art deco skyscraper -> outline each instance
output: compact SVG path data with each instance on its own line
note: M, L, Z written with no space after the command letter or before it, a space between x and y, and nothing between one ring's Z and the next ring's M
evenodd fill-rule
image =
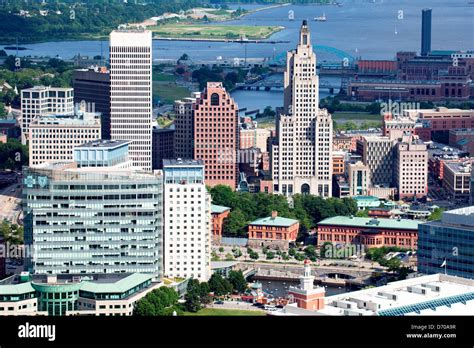
M137 29L133 30L114 30L110 36L110 65L111 99L110 133L113 140L130 140L129 149L130 158L135 165L151 172L152 162L152 36L150 31Z
M284 76L284 105L283 112L279 114L276 123L278 141L272 146L272 174L275 187L274 192L290 196L297 193L312 194L325 197L330 197L332 190L332 118L326 109L319 109L319 79L316 73L316 56L311 46L310 33L307 22L303 21L300 31L299 43L296 50L292 50L287 53L287 64Z

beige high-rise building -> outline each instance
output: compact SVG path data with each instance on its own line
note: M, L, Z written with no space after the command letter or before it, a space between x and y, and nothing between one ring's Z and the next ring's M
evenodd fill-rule
M152 164L152 44L152 35L150 31L137 29L135 30L115 30L110 35L110 70L111 92L110 134L112 140L130 140L129 155L135 166L151 172Z
M368 166L370 172L371 186L379 186L390 187L393 180L393 152L396 141L385 136L364 136L361 140L357 140L357 151L362 157L363 163Z
M101 135L101 128L100 113L85 112L84 110L78 110L72 115L48 115L35 118L31 123L29 127L29 166L36 166L43 163L62 162L72 162L74 158L73 154L74 148L94 140L100 139Z
M370 184L370 172L368 166L364 165L361 161L354 163L350 163L348 166L349 193L350 196L364 196L368 195Z
M419 198L427 195L428 191L428 185L427 181L428 173L428 155L427 146L416 136L406 132L402 137L396 146L394 159L394 178L395 184L398 190L399 199L415 197Z
M284 105L283 112L279 114L276 122L277 136L277 142L272 145L272 175L275 188L274 192L289 196L300 193L329 197L332 193L332 118L326 109L319 109L319 79L316 73L316 56L311 45L310 32L306 21L302 23L299 41L296 50L287 51L287 64L284 76Z
M72 88L60 88L45 86L35 86L21 91L21 117L22 143L26 145L29 135L29 126L33 119L46 115L57 114L67 115L74 113L74 94Z

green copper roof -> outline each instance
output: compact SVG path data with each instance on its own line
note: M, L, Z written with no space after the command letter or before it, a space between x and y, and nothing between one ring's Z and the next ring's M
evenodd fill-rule
M318 225L328 225L347 226L351 226L373 228L403 229L412 230L417 230L419 222L415 220L407 219L390 219L382 218L378 219L358 217L337 216L325 219L319 222Z
M211 204L211 213L215 213L219 214L231 209L228 207L222 206Z
M89 281L85 281L81 287L81 291L85 291L95 293L123 293L139 285L140 284L152 279L151 275L142 274L138 273L135 273L114 283L104 283Z
M35 292L35 289L32 287L30 282L25 283L4 285L0 285L0 295L19 295L28 293L32 292Z
M299 222L298 220L291 219L278 216L274 218L270 217L261 218L254 221L249 224L251 225L261 225L265 226L282 227L289 227Z
M354 196L351 198L357 201L380 201L380 199L378 197L374 196Z

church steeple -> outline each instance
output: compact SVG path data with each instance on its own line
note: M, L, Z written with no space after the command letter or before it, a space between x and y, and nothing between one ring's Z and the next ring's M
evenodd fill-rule
M303 20L302 25L300 29L300 39L299 44L307 47L311 46L310 33L309 28L307 24L307 20Z

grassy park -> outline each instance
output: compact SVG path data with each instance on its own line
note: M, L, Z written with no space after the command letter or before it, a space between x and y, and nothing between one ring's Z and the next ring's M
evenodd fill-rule
M243 34L248 39L264 39L283 29L285 27L277 26L257 26L243 25L239 26L221 25L195 24L166 24L158 26L154 26L147 28L153 31L155 38L183 38L206 39L214 39L218 40L233 39L239 39Z
M341 111L337 111L332 114L332 118L337 121L346 121L361 122L361 123L365 121L381 121L383 117L379 114L372 114L364 112L355 112Z
M176 100L181 99L190 95L189 89L183 87L176 84L176 78L173 74L169 74L158 72L153 72L153 100L158 99L162 102L166 104L172 104Z

